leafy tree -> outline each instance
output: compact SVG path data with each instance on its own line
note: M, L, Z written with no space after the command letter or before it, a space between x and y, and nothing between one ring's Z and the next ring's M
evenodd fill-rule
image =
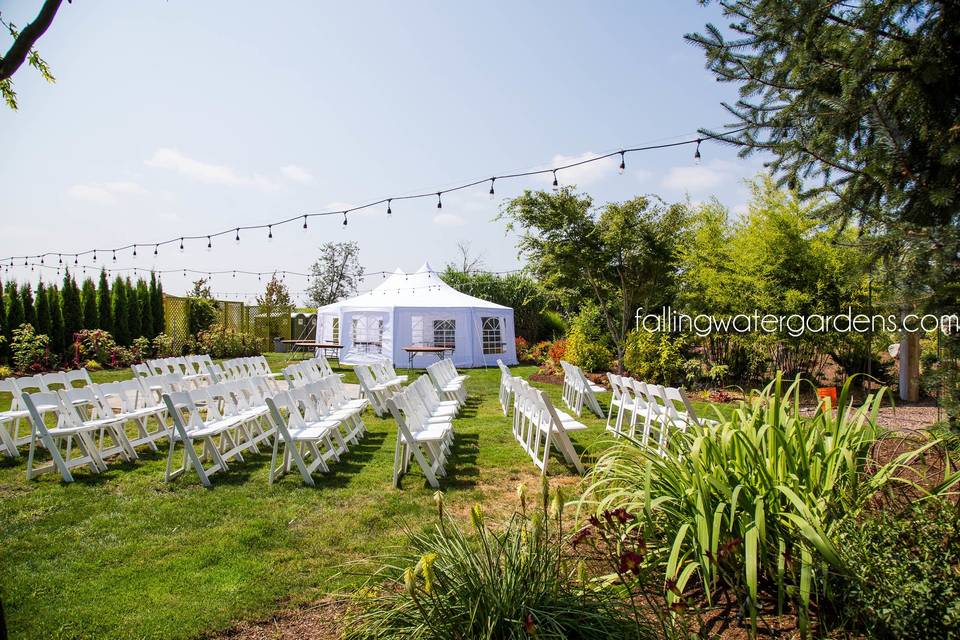
M546 289L558 291L560 299L569 310L575 310L585 301L592 300L599 308L605 332L615 353L618 363L622 363L627 334L632 327L637 306L653 312L669 302L672 298L676 268L676 248L682 241L688 217L685 205L667 205L653 196L641 196L622 203L609 203L597 212L589 196L566 186L555 193L527 191L507 204L501 216L509 220L509 230L516 225L523 229L518 245L521 253L528 259L531 270Z
M52 325L52 319L49 304L49 298L46 292L46 287L41 279L38 285L36 295L36 327L39 334L50 336Z
M281 335L284 322L289 323L290 312L294 309L288 288L274 273L266 285L264 293L256 298L260 314L264 319L268 338Z
M33 47L36 42L50 26L63 0L46 0L42 6L38 16L21 31L13 24L0 17L0 23L14 40L7 52L0 60L0 92L9 108L16 110L18 105L11 77L25 62L36 69L44 79L53 84L55 80L47 64Z
M152 313L154 333L153 337L160 333L165 333L165 319L163 297L162 285L156 277L155 273L151 272L149 289Z
M83 328L82 308L80 298L80 292L75 280L67 269L64 277L60 295L62 307L64 342L66 348L73 344L75 334Z
M117 275L111 287L112 297L113 336L118 345L127 346L131 343L131 337L129 329L129 310L126 287L122 278Z
M84 321L83 325L85 329L100 329L99 310L97 302L97 293L96 286L93 280L89 277L84 280L81 289L82 312Z
M359 290L359 285L363 278L364 270L359 261L359 244L354 241L347 242L327 242L320 246L320 255L310 268L310 283L307 292L312 304L320 307L354 295Z
M156 335L153 325L153 312L152 303L148 286L145 280L141 278L137 280L136 290L136 294L141 322L141 335L150 339Z
M46 292L48 298L51 320L50 346L52 351L58 354L67 352L67 342L65 338L64 322L63 318L61 294L56 285L51 285Z
M4 289L2 281L0 281L0 357L5 358L9 358L9 353L10 341L12 337L12 331L9 326L7 320L6 302L4 294Z
M188 332L192 335L208 330L217 320L218 310L217 304L212 295L208 279L202 278L193 283L193 289L188 293L187 306L187 318Z
M28 283L20 289L21 301L23 312L24 322L31 325L33 327L37 327L37 319L34 299L31 285Z
M114 329L113 323L112 298L107 275L105 269L101 269L97 293L97 300L99 327L104 330L113 333Z

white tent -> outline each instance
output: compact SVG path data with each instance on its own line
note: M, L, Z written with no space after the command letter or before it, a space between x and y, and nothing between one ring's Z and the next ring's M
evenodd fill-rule
M345 364L360 364L386 355L392 358L395 366L408 367L407 346L450 346L454 363L458 367L495 366L498 358L511 365L517 364L513 309L459 292L442 281L437 272L426 262L418 271L407 274L398 269L376 288L364 294L319 308L317 340L341 344L340 361ZM436 354L417 354L413 362L415 367L423 367L437 360Z

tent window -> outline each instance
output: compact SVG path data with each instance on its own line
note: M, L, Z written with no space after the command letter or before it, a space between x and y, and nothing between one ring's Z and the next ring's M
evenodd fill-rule
M358 351L365 353L382 353L383 320L380 318L361 316L352 319L352 339L354 348Z
M442 346L451 349L455 349L455 334L456 328L454 319L446 319L442 320L433 320L434 346Z
M504 350L500 319L499 317L481 317L482 329L482 344L483 354L487 355L502 354Z
M426 344L424 333L424 317L419 315L414 315L411 319L411 325L412 343L415 345L422 345Z
M332 319L331 332L331 341L338 344L340 340L340 321L339 317L335 317Z

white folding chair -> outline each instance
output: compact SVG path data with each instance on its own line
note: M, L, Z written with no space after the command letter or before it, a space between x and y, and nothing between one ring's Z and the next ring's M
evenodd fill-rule
M170 430L166 422L167 411L165 405L155 403L155 399L150 391L144 388L138 379L98 384L93 388L102 401L118 417L135 426L137 433L136 437L128 437L129 444L135 448L145 444L153 451L157 451L156 441L169 437Z
M333 446L330 439L333 426L325 425L308 426L303 420L296 402L287 391L283 391L272 398L266 398L266 403L269 409L269 417L277 433L273 446L268 479L270 485L281 475L290 471L295 464L305 484L315 486L312 474L318 469L323 472L328 472L327 458L335 455ZM281 443L284 448L281 463L277 467L277 459ZM327 453L321 452L320 444L327 444ZM286 410L286 417L281 413L281 409Z
M371 406L378 417L382 417L387 413L388 409L386 405L386 401L393 392L387 385L377 383L368 365L357 364L354 368L356 374L364 397L370 401Z
M393 474L394 487L399 487L400 479L408 470L411 457L416 460L431 487L438 490L439 484L438 478L445 475L446 454L444 448L449 436L449 429L442 425L413 430L398 401L403 402L397 396L408 393L404 391L386 400L387 407L397 424L398 430L395 451Z
M513 392L512 389L512 374L508 367L503 363L501 359L497 359L497 363L501 373L499 391L499 400L504 416L508 416L512 401L511 397Z
M31 424L31 432L27 466L27 479L30 480L43 473L58 472L64 482L73 482L72 468L87 466L94 474L106 470L106 466L100 456L93 439L95 433L100 429L99 425L81 422L72 406L68 406L58 392L38 392L30 394L24 392L21 396L21 402L28 412ZM35 466L34 461L38 444L46 449L51 459L50 463ZM51 412L50 406L55 408L51 411L56 414L56 425L48 427L45 421L45 415ZM75 456L74 447L80 455ZM62 443L64 450L59 449Z

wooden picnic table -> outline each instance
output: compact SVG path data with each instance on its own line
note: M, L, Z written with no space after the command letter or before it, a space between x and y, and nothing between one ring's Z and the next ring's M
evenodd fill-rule
M291 339L289 340L282 340L281 342L292 346L291 352L313 350L319 349L324 352L324 357L329 357L326 352L331 351L336 352L343 348L341 344L329 342L324 342L308 340L299 340Z
M436 355L438 359L443 359L447 351L453 352L454 348L450 346L434 345L409 345L402 348L408 355L408 369L413 370L413 362L416 355L421 354L432 354Z

